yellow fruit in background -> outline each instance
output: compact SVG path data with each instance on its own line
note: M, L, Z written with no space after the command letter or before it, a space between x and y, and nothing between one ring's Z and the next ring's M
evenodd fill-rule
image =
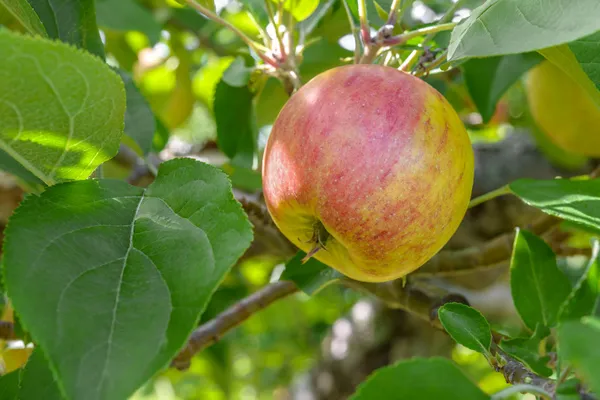
M542 131L557 145L566 151L592 157L600 156L600 109L583 88L558 67L548 61L544 61L529 72L526 83L530 110L535 121Z

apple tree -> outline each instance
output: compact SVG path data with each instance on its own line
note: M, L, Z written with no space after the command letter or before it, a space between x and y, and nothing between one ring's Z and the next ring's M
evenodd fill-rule
M2 234L0 341L0 400L240 399L600 399L600 1L587 0L0 0L0 227Z

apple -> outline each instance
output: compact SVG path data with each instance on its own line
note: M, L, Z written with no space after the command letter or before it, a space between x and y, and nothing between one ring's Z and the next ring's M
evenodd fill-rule
M596 157L600 156L600 108L580 85L558 67L548 61L543 61L529 72L526 81L528 100L532 116L538 126L556 145L569 152L586 156Z
M297 91L283 107L274 124L265 149L263 164L263 191L269 212L277 226L288 239L305 252L353 279L368 282L380 282L399 278L417 269L443 247L454 233L465 214L471 194L474 171L474 156L468 135L456 112L440 93L420 79L392 68L375 65L352 65L331 69L317 76Z

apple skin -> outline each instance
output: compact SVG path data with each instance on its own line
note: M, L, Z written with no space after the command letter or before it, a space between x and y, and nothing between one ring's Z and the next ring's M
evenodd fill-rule
M526 81L529 105L532 116L538 126L556 145L569 152L586 156L595 157L600 156L600 109L583 88L558 67L548 61L543 61L529 72Z
M471 194L474 171L473 151L465 128L454 110L444 97L422 80L392 68L375 65L352 65L331 69L315 77L290 98L276 119L266 146L263 161L263 189L268 210L277 226L285 236L303 251L308 252L317 245L316 234L321 224L329 234L322 249L312 256L356 281L381 282L399 278L417 269L443 247L454 233L465 214Z

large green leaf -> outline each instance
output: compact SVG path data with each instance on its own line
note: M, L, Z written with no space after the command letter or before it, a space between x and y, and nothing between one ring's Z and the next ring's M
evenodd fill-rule
M515 306L524 323L533 331L538 324L544 327L551 327L555 325L560 307L570 293L571 287L567 277L558 269L555 256L551 249L543 240L531 233L520 229L515 237L511 268L511 274L510 278L512 295Z
M571 50L584 71L592 82L593 82L598 90L600 90L600 31L591 35L572 42L568 45Z
M560 309L559 317L560 321L577 319L600 312L600 243L596 239L594 242L592 255L586 267L584 272L576 283L567 299Z
M126 106L124 124L124 133L133 141L134 147L142 154L146 154L152 150L152 146L155 130L156 132L156 122L155 117L150 108L150 106L135 84L132 77L125 71L119 70L118 72L122 79L126 90Z
M533 1L511 0L488 0L486 3L474 10L471 15L453 30L448 52L448 59L455 60L467 57L479 57L523 53L570 42L600 30L600 3L596 0L579 0L576 5L570 0L541 0Z
M31 355L21 373L19 387L18 400L62 400L63 396L48 364L41 349L36 348Z
M232 160L232 164L252 169L257 149L258 129L255 116L253 101L254 95L248 86L249 74L243 65L243 60L239 57L225 71L221 80L217 85L214 98L214 110L217 129L217 139L220 149Z
M558 327L559 355L574 365L579 374L584 378L584 380L594 392L600 393L600 345L600 319L596 318L585 318L581 321L570 321Z
M535 52L522 54L476 59L472 59L461 65L462 70L463 69L465 82L472 98L479 112L486 123L491 119L494 114L497 103L510 86L519 79L522 74L538 63L544 58Z
M415 358L410 360L400 362L394 365L382 368L378 370L359 386L357 391L350 399L355 400L430 400L434 399L455 400L487 400L491 398L483 392L460 371L450 360L439 358L422 359Z
M304 263L302 263L305 253L300 251L291 259L285 264L285 269L280 278L282 280L286 280L293 281L301 290L309 295L313 295L325 287L340 280L344 277L341 273L313 258L311 258Z
M156 181L146 189L134 187L120 181L106 180L89 180L53 186L39 196L28 196L11 218L5 241L4 268L6 289L23 324L46 353L68 398L91 400L125 398L160 369L164 367L183 345L196 324L210 297L229 269L249 245L252 238L251 227L238 202L234 200L229 182L223 172L211 166L189 159L177 159L161 164Z
M488 355L492 340L491 328L488 322L480 312L464 304L456 303L449 303L442 306L438 311L438 317L444 328L456 342L472 350Z
M0 376L0 399L5 400L18 400L19 385L20 379L21 370L16 370L6 374Z
M47 36L47 34L39 18L28 2L25 0L0 0L0 24L6 24L12 28L12 24L16 24L20 29L34 35Z
M98 24L103 27L118 31L138 31L144 33L148 38L152 44L156 43L160 38L162 26L157 21L151 12L133 0L96 0L96 12Z
M1 31L0 36L0 122L0 148L39 179L49 185L62 181L87 178L96 167L116 154L122 134L125 108L125 94L121 80L106 64L88 54L63 43Z
M538 325L531 337L502 340L499 345L502 350L526 364L535 372L546 377L551 375L552 371L547 365L550 360L550 356L541 356L539 352L540 344L541 340L550 335L550 331L548 328Z
M536 207L548 214L559 217L600 233L600 179L582 180L570 180L564 179L544 180L521 179L513 182L509 186L511 191L529 205Z
M28 0L41 20L49 36L74 45L78 47L86 50L104 59L104 47L100 37L96 21L95 6L94 0Z

